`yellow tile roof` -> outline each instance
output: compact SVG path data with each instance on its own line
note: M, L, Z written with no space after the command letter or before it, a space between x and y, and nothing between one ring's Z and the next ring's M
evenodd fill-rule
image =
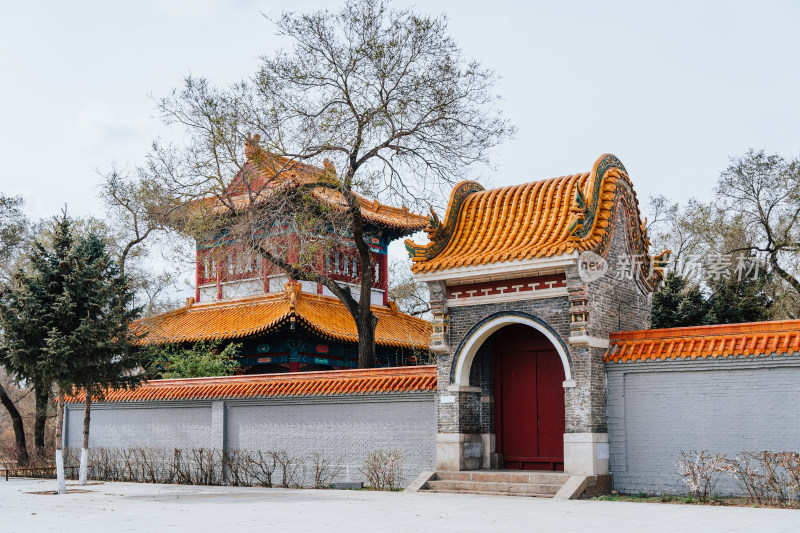
M226 192L226 201L211 197L192 201L187 205L209 209L216 213L227 214L230 208L245 209L254 203L259 203L268 199L277 186L293 183L304 184L318 183L323 184L339 184L335 169L326 159L325 167L321 168L267 152L258 146L258 135L247 141L246 152L247 160L242 171L233 179ZM429 223L427 217L410 212L406 207L398 208L382 204L375 200L369 200L356 194L364 219L376 225L401 230L403 234L412 233L423 229ZM345 210L347 205L342 193L335 189L321 187L310 190L320 201L340 210ZM254 198L247 194L248 190L255 194Z
M147 381L135 389L112 389L104 392L103 402L159 401L197 399L221 399L308 396L354 395L406 392L431 392L436 390L437 378L435 366L405 367L273 374L156 380ZM73 394L65 396L66 403L81 403L85 401L85 391L77 390Z
M454 187L443 222L433 215L427 230L431 243L420 246L407 239L406 245L414 262L412 269L415 273L523 259L552 256L585 250L604 251L612 232L617 203L625 203L628 234L634 236L632 253L638 252L646 254L649 244L640 217L636 196L624 167L615 156L607 153L598 159L591 172L566 176L485 191L477 182L465 181Z
M354 320L342 303L337 298L301 292L299 283L287 283L284 291L229 301L195 304L142 320L137 325L142 335L141 344L159 344L234 339L260 334L291 321L296 321L320 336L343 342L358 342L358 336ZM376 330L376 343L380 345L424 349L429 346L431 326L428 321L399 312L391 301L390 307L372 306L372 311L378 319Z
M610 333L610 345L604 357L605 362L624 363L630 362L737 357L752 357L800 353L800 320L774 321L644 330Z

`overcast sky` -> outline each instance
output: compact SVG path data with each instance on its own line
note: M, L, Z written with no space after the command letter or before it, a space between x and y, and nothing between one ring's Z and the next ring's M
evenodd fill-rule
M539 2L479 1L418 1L416 10L449 16L451 33L467 54L501 74L498 92L505 98L504 110L518 128L517 138L504 145L493 162L498 168L479 177L495 186L588 171L599 154L612 151L626 165L641 202L658 193L681 201L693 196L709 200L716 177L729 160L752 146L789 157L800 156L800 35L800 1ZM284 9L304 10L325 6L324 2L238 1L22 1L0 0L0 161L0 193L24 196L31 218L52 216L66 203L74 216L101 215L96 196L100 170L115 162L132 165L142 160L153 137L165 133L155 117L151 96L164 96L187 74L202 75L221 85L253 74L260 56L281 46L273 27L260 13L277 15Z

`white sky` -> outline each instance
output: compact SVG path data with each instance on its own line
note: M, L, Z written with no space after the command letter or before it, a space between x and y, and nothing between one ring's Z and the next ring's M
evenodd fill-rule
M800 154L800 35L800 1L633 2L589 1L512 2L496 1L418 1L417 11L448 14L451 33L466 53L503 76L497 91L505 97L504 110L518 128L518 137L503 146L494 162L498 168L479 177L494 187L589 170L600 153L613 152L625 163L643 205L649 195L664 194L676 200L711 197L714 181L729 159L753 146L794 158ZM108 168L113 161L133 165L142 160L153 137L163 133L150 96L164 96L190 72L223 85L254 73L258 57L280 46L272 26L259 12L277 15L283 9L305 10L339 3L300 1L80 1L0 1L0 193L24 196L31 218L51 217L67 203L72 216L102 215L95 193L100 179L95 170Z

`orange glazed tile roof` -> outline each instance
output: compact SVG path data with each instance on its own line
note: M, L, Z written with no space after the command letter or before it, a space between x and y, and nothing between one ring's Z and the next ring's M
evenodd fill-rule
M324 169L315 166L268 153L258 146L258 135L247 141L246 150L247 160L243 169L230 184L227 193L231 195L226 201L236 209L246 209L252 202L257 203L265 201L277 186L292 183L307 184L316 182L339 184L334 167L326 160ZM368 200L356 194L363 216L367 221L380 226L401 230L406 234L422 230L428 225L428 217L410 212L407 207L398 208L382 204L375 200ZM344 211L348 206L340 191L328 188L320 187L311 190L311 193L324 203ZM225 214L229 212L229 207L215 197L191 201L189 205L210 208L214 213ZM248 190L256 195L253 199L247 194Z
M416 273L483 264L551 256L586 250L602 250L612 232L617 201L626 202L628 209L627 223L637 240L634 251L646 254L649 243L641 221L636 197L624 166L610 153L597 160L591 172L570 175L485 191L477 182L465 181L454 187L443 221L433 215L427 231L431 243L420 246L407 239L406 245L414 263L411 269Z
M610 346L604 357L605 362L659 361L682 359L741 357L751 357L797 353L800 352L800 320L763 322L631 331L610 334Z
M310 372L240 376L154 380L144 383L135 389L118 389L107 391L104 396L104 401L111 402L253 398L303 396L323 396L353 394L372 394L398 392L429 392L437 390L436 366L418 366L389 368ZM80 391L64 399L69 403L84 402L86 392Z
M336 298L302 292L299 283L287 283L284 291L229 301L194 304L153 317L144 318L137 324L143 336L139 344L160 344L243 338L262 333L294 320L321 336L342 342L358 342L358 336L354 320L342 303ZM378 319L376 330L376 343L380 345L425 349L429 346L431 327L428 321L399 312L391 301L390 307L372 306L372 310Z

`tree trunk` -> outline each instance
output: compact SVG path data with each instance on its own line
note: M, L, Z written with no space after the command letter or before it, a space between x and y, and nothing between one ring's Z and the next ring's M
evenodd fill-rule
M358 337L358 355L359 359L358 364L358 368L373 368L376 366L375 333L375 328L377 324L377 319L368 305L365 309L362 305L358 311L358 316L356 322Z
M773 269L782 279L789 283L792 288L800 295L800 282L795 278L788 272L783 269L778 263L777 251L770 254L770 262Z
M43 457L45 453L45 435L50 388L41 384L35 384L34 387L36 412L35 417L34 444L37 456Z
M6 408L12 420L13 428L15 436L15 451L17 466L22 467L28 466L29 462L23 423L23 420L18 410L4 389L0 384L0 401Z
M88 462L89 444L90 424L91 402L91 388L87 386L86 393L83 432L83 441L80 460L80 466L79 485L86 485L88 477Z
M59 390L58 399L57 397L58 412L56 424L55 441L55 454L57 481L58 485L57 494L66 494L66 487L64 466L63 459L63 431L62 433L64 418L64 390Z

